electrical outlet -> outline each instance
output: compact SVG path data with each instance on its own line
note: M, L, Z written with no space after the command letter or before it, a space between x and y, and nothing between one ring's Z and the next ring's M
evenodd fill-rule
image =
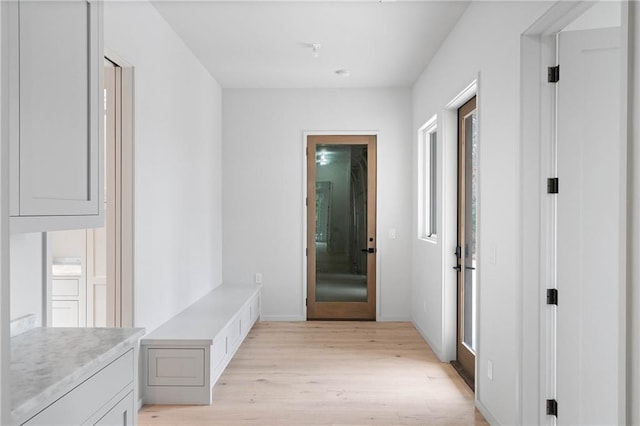
M390 228L389 231L389 238L392 239L396 239L397 235L396 229L394 228Z
M255 283L258 284L262 283L262 273L255 273Z
M489 380L493 380L493 362L490 360L488 360L487 363L487 375Z

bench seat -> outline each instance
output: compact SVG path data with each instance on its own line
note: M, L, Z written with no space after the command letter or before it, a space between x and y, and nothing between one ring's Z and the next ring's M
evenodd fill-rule
M228 364L253 325L260 317L260 297L261 285L222 284L152 332L144 337L140 342L143 373L142 390L145 404L212 404L212 388Z

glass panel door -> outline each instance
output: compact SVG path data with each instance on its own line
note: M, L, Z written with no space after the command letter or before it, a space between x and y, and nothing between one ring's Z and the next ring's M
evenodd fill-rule
M375 319L375 181L371 173L375 173L375 136L310 136L308 143L308 200L308 280L307 315L309 319Z
M315 235L316 257L316 302L367 302L367 224L366 211L367 189L367 145L333 145L321 144L316 146L316 230Z
M458 278L458 327L457 358L454 365L468 384L473 388L475 380L476 320L476 297L478 240L477 239L478 189L478 141L476 99L475 96L458 110L458 243L456 250Z

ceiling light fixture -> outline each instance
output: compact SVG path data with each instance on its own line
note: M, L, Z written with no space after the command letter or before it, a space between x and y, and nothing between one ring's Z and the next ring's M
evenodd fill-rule
M349 77L350 75L350 71L347 69L339 69L335 71L335 74L342 77Z

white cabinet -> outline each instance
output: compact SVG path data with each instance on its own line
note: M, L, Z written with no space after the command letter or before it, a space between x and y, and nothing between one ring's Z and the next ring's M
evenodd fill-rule
M245 286L229 284L223 284L142 339L141 344L143 371L144 377L142 387L145 404L211 404L213 387L260 316L261 286Z
M8 98L7 103L10 145L10 208L12 232L43 231L94 227L102 224L103 172L102 132L104 118L103 89L102 5L100 1L88 0L34 1L22 0L7 3L8 44L4 46L8 52Z
M112 408L108 412L108 413L96 422L93 426L131 426L135 424L134 401L133 392L130 392Z
M92 424L123 424L122 417L124 412L129 411L131 421L134 422L133 410L127 407L129 405L128 394L133 400L134 367L134 348L130 350L115 360L23 424L28 425L69 425ZM109 423L109 419L121 419L114 423Z

